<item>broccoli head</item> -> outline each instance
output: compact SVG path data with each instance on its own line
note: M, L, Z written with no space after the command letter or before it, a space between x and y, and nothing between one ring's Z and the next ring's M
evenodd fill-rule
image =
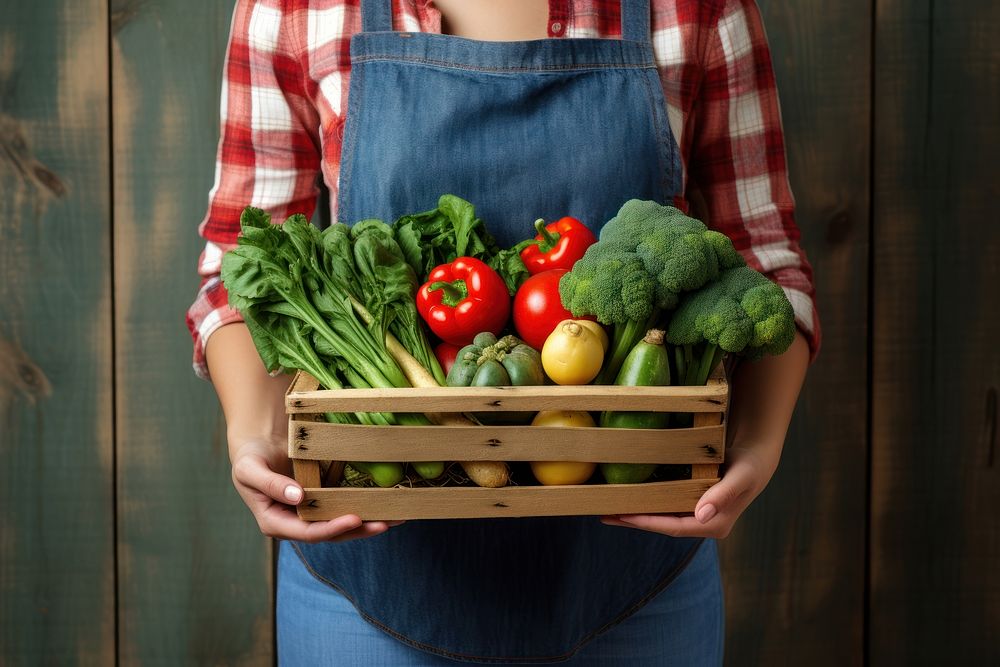
M743 259L725 235L708 229L703 223L670 206L663 206L651 201L629 200L602 229L598 240L574 266L572 272L561 281L561 295L565 306L575 315L593 315L606 324L617 324L627 320L646 319L655 307L665 311L676 307L681 293L697 289L717 276L720 271L743 265ZM644 308L624 307L619 301L646 297L649 282L652 286L652 298ZM582 279L569 277L579 273ZM636 312L645 314L636 318Z
M796 331L792 306L779 286L760 273L746 266L726 270L714 281L700 289L685 295L672 315L667 331L666 340L674 345L686 348L686 364L678 355L679 366L688 366L682 376L688 378L686 384L703 384L725 352L734 353L755 359L767 354L781 354L791 345ZM700 359L691 363L694 358L692 348L699 348Z
M653 202L633 199L625 203L616 216L603 226L598 240L560 281L560 294L563 305L575 316L593 315L601 322L615 326L611 355L598 380L603 381L614 375L623 356L645 335L646 329L661 311L676 308L682 294L699 288L717 277L721 271L744 265L744 260L725 235L710 230L701 222L685 215L678 209Z

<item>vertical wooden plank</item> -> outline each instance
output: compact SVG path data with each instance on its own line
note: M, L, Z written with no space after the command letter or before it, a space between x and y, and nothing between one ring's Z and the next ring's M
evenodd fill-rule
M714 464L691 465L691 479L709 479L718 477L719 470L719 466ZM723 416L723 413L694 413L692 422L694 427L709 426L721 424ZM714 381L710 380L709 385Z
M870 661L873 665L922 664L1000 664L1000 467L997 460L997 390L1000 384L1000 320L996 290L1000 284L1000 234L998 157L1000 147L1000 4L986 0L952 3L929 0L877 0L876 51L875 234L872 522Z
M115 264L116 268L117 396L121 657L123 664L195 665L204 664L254 665L272 663L271 550L231 485L223 424L211 386L195 377L190 368L191 343L182 318L197 289L196 262L201 243L196 234L213 180L221 76L233 2L207 3L190 0L148 0L113 3L112 85L114 118Z
M727 662L734 665L815 664L861 664L863 655L867 379L866 327L869 208L870 54L871 4L866 0L833 3L810 0L792 3L759 0L769 36L782 105L790 174L804 246L816 270L819 306L824 328L824 350L811 372L791 427L779 470L769 486L743 516L730 537L721 544L727 607Z
M107 9L103 0L60 0L51 2L5 4L0 32L0 461L0 665L114 664L115 648L112 425L112 370L108 102Z

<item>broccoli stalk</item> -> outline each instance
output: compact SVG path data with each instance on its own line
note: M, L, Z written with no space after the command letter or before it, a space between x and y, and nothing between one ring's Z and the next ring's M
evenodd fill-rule
M657 321L662 313L676 307L683 293L698 289L716 277L720 271L743 265L744 261L725 235L708 229L701 222L686 216L677 209L650 201L629 200L602 229L598 240L560 281L560 294L563 305L575 316L591 315L603 323L612 326L612 341L596 383L609 384L613 382L625 357Z
M610 342L602 369L593 384L613 384L625 359L629 353L643 338L650 329L654 328L659 316L659 309L653 309L649 317L645 320L629 320L623 323L615 324L612 328L612 333Z
M717 279L699 290L685 295L671 318L667 331L667 341L675 346L674 357L681 385L704 385L726 353L739 354L753 360L767 354L782 354L791 344L795 335L794 314L790 303L781 288L759 272L745 266L725 270Z

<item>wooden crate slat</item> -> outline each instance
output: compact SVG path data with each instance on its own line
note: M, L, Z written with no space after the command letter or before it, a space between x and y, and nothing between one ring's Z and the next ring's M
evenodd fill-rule
M624 410L704 413L709 412L726 412L728 387L723 381L702 387L623 387L610 385L511 387L453 387L385 389L354 389L290 392L286 398L287 412L293 414L332 412L378 411L397 412L480 412L558 410Z
M691 459L692 467L691 479L696 479L713 478L718 477L718 463L721 463L722 455L724 452L724 440L720 448L719 461L704 465ZM722 413L699 413L693 415L693 424L695 428L715 428L722 429L721 423L722 419Z
M292 461L294 478L304 487L319 487L321 484L321 474L319 462L315 460L293 459Z
M690 511L701 496L718 479L698 479L628 485L597 484L593 485L486 488L473 487L409 488L362 488L306 489L305 499L298 509L300 517L306 520L327 520L346 514L355 514L366 520L390 520L588 515L685 512Z
M286 397L293 393L312 392L320 390L320 384L318 380L311 375L305 372L299 371L294 375L293 380L286 392Z
M481 426L388 426L384 427L338 424L291 420L289 432L289 456L294 460L307 459L353 461L473 460L512 461L542 460L679 464L695 463L715 467L723 460L724 428L721 424L687 429L620 429L568 428L517 426L497 427ZM722 415L715 414L716 423Z

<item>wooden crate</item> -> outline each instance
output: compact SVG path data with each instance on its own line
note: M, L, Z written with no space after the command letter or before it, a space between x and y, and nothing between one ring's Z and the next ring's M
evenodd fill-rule
M353 513L366 520L426 519L691 512L706 489L717 482L725 448L725 416L730 390L721 370L703 387L567 386L318 390L317 380L300 371L285 396L289 421L289 452L296 480L305 488L305 497L297 511L304 520L322 520ZM350 488L322 488L320 461L519 461L548 460L674 464L691 464L691 479L615 485L599 483L561 486ZM331 424L321 420L323 412L458 412L576 410L598 411L607 409L694 413L693 427L674 429L550 428L523 426L372 426ZM334 463L335 478L343 464Z

